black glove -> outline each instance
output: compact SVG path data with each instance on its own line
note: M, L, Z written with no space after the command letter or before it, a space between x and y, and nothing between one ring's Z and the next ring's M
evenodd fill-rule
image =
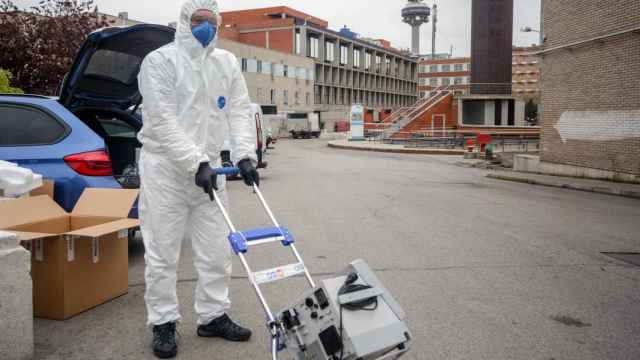
M238 167L246 185L249 186L253 186L254 182L258 187L260 181L258 173L256 169L253 165L250 159L245 159L238 162Z
M211 201L214 201L213 190L218 190L217 181L217 174L207 161L200 164L198 170L195 176L195 184L203 189L205 193L209 194Z

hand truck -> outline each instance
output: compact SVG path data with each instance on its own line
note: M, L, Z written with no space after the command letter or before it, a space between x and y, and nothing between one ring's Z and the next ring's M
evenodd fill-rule
M294 239L287 228L279 225L257 185L253 183L253 190L259 200L272 223L273 227L255 229L247 231L238 231L233 224L227 211L216 192L212 191L209 195L219 208L228 226L230 233L228 238L233 250L239 258L267 316L267 327L271 337L271 355L273 360L278 360L278 352L282 350L284 329L283 325L277 320L266 301L261 289L260 285L303 274L312 290L316 286L308 270L294 244ZM251 246L269 244L267 243L279 242L286 247L290 248L298 263L276 267L263 271L253 272L246 259L245 254ZM239 168L229 167L214 170L219 175L238 175Z

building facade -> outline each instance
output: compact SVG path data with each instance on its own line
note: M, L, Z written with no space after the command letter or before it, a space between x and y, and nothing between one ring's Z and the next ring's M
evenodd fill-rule
M402 52L393 48L386 41L365 39L345 28L340 31L330 30L326 21L287 7L268 8L236 11L222 13L223 21L221 37L260 47L309 58L314 62L314 82L313 101L315 110L321 112L321 118L327 128L331 126L330 122L348 119L348 112L352 104L357 103L381 113L388 113L395 108L411 105L417 101L417 62L406 52Z
M538 54L541 49L539 46L533 46L531 47L514 47L512 56L513 60L512 65L512 93L513 95L526 101L531 101L538 105L540 101L540 55Z
M426 57L419 61L418 80L419 78L418 90L421 98L429 95L438 88L447 86L463 94L468 94L471 82L471 58L465 57L456 58L440 56L433 60ZM532 100L535 104L539 104L540 88L540 53L541 47L537 46L529 47L513 47L512 60L512 95L519 99L527 101Z
M237 57L247 84L252 102L259 104L266 110L270 108L279 111L293 113L305 113L314 111L313 97L315 64L313 60L309 58L263 48L225 39L219 39L217 46L233 53Z
M571 167L593 169L626 178L630 175L640 180L640 0L612 0L595 2L578 0L543 0L543 34L546 40L542 52L542 161Z
M450 58L423 59L419 61L418 80L419 80L418 87L419 95L421 98L429 96L438 88L447 87L453 89L461 93L468 93L471 74L471 59L467 57L459 58Z

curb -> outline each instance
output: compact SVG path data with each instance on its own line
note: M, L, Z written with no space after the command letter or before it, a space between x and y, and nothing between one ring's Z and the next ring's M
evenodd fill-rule
M527 184L534 185L551 187L569 189L587 192L597 193L618 196L637 199L640 199L640 191L632 191L612 188L592 186L585 186L573 184L562 184L551 182L540 181L522 177L510 176L494 174L487 174L485 177L499 180L508 181Z
M359 151L377 152L388 153L413 154L436 155L463 155L465 150L446 150L424 149L413 149L389 148L361 147L344 145L336 144L329 142L328 147L337 149Z

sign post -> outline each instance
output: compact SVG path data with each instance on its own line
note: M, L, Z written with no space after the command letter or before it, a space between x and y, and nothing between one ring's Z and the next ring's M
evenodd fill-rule
M365 140L364 133L364 109L362 105L354 105L351 107L350 118L350 132L349 141L360 141Z

